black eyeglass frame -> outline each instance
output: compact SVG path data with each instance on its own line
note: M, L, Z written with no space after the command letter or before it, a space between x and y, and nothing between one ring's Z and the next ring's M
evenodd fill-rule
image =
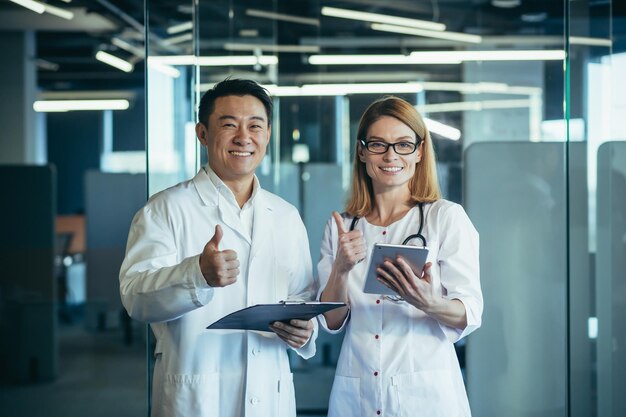
M409 155L415 153L423 141L418 136L415 143L406 141L404 141L393 143L389 143L382 141L378 140L366 141L363 139L358 140L364 148L369 152L373 154L383 154L387 153L390 146L396 154L401 155ZM415 146L411 152L405 153L398 152L395 145L404 144L408 143L415 145ZM379 143L385 145L385 150L381 152L375 152L369 149L369 143Z

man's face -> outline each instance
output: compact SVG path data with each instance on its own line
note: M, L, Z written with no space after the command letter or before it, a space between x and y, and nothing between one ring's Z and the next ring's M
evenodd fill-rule
M265 108L262 102L254 96L246 95L244 96L225 96L216 99L213 112L209 115L208 126L202 123L196 124L196 132L200 141L208 150L209 165L218 176L225 182L251 181L255 171L265 155L271 132Z

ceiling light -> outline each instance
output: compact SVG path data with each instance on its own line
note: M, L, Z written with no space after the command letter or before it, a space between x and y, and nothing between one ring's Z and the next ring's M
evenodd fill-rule
M241 29L239 32L239 36L242 37L258 37L259 33L257 29Z
M612 47L613 43L611 39L596 38L586 37L578 37L570 36L569 39L569 43L572 45L601 46L608 47Z
M465 61L496 61L561 60L566 58L565 50L491 50L489 51L424 51L412 52L409 56L401 55L311 55L308 60L311 65L407 65L430 64L458 64Z
M186 22L171 26L166 29L167 34L174 34L190 30L194 29L193 28L193 22L189 21L190 22Z
M44 6L46 12L62 18L68 20L72 20L74 16L74 13L70 11L57 7L46 4Z
M437 56L431 59L427 59L422 57L415 57L403 55L398 55L384 54L382 55L313 55L309 57L308 62L313 65L391 65L404 64L408 65L425 64L458 64L462 61L455 57L447 57L447 59Z
M103 51L98 51L95 56L97 60L112 66L121 70L125 72L131 72L133 69L133 65L129 62Z
M290 22L315 26L319 26L320 24L319 19L309 18L304 18L299 16L277 13L254 9L246 9L245 13L249 16L278 20Z
M193 37L192 33L188 33L176 36L161 40L164 45L173 45L185 42L190 41L194 38Z
M283 45L267 44L245 43L232 43L228 42L223 45L223 49L230 51L255 51L257 50L278 53L276 52L289 53L317 53L320 51L320 47L316 45Z
M46 9L44 4L31 0L9 0L12 2L22 6L26 8L39 14L43 14Z
M258 56L252 55L246 56L242 55L228 56L211 56L199 57L191 55L180 55L176 56L169 56L149 57L156 62L167 65L181 65L216 66L247 66L262 65L266 66L271 65L276 65L278 62L278 57L269 55L262 55Z
M152 60L150 56L147 61L149 69L153 69L166 75L173 78L178 78L181 74L179 70L172 66L163 64L157 61Z
M125 110L129 108L129 104L128 100L43 100L39 101L35 101L33 105L34 110L38 112L58 112L75 111L98 110Z
M55 63L42 59L36 59L36 63L37 67L43 70L56 71L58 71L59 67L59 64Z
M500 8L512 8L517 7L521 5L521 0L491 0L491 2L492 6Z
M424 122L429 131L444 137L445 138L456 141L461 138L461 131L458 129L440 122L424 117Z
M136 46L122 39L117 37L113 37L110 42L115 46L133 54L134 55L140 58L145 58L145 52L144 48Z
M298 96L341 96L353 94L381 94L418 93L424 90L420 83L351 83L349 84L306 84L300 87L294 86L284 86L268 85L264 86L270 94L277 97Z
M447 28L444 24L428 21L374 13L363 12L352 10L329 7L322 7L321 14L327 16L378 23L386 23L399 26L404 26L439 31L443 31Z
M459 112L470 111L479 111L493 109L529 108L532 100L526 99L511 99L509 100L491 100L438 103L415 106L419 111L426 114L433 113Z
M482 43L482 37L477 35L445 31L436 31L386 24L374 23L370 26L374 30L388 32L405 34L426 37L472 43Z
M497 50L477 51L472 50L470 51L431 51L427 52L417 51L410 54L411 57L421 57L425 59L432 59L438 56L445 60L454 57L462 61L518 61L541 60L561 60L565 59L566 55L564 50Z

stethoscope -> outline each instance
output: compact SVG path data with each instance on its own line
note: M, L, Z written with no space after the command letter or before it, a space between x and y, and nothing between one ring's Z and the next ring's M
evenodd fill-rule
M402 243L402 245L407 245L409 241L415 239L419 239L423 242L423 247L427 247L427 242L425 238L421 233L424 225L424 203L420 202L418 205L420 212L420 222L418 232L407 237ZM352 221L350 227L350 231L354 230L360 218L355 216Z

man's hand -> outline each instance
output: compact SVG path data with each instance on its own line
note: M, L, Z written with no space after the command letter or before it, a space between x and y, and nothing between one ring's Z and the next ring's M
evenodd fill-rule
M219 251L219 244L222 238L223 234L221 227L216 224L214 236L206 244L199 258L200 268L205 279L208 285L212 287L224 287L232 284L236 281L239 274L239 262L237 258L237 253L233 250L229 250Z
M302 320L293 319L288 323L277 321L271 324L270 327L276 334L290 346L294 348L300 348L304 346L311 337L314 329L313 320L306 321Z

